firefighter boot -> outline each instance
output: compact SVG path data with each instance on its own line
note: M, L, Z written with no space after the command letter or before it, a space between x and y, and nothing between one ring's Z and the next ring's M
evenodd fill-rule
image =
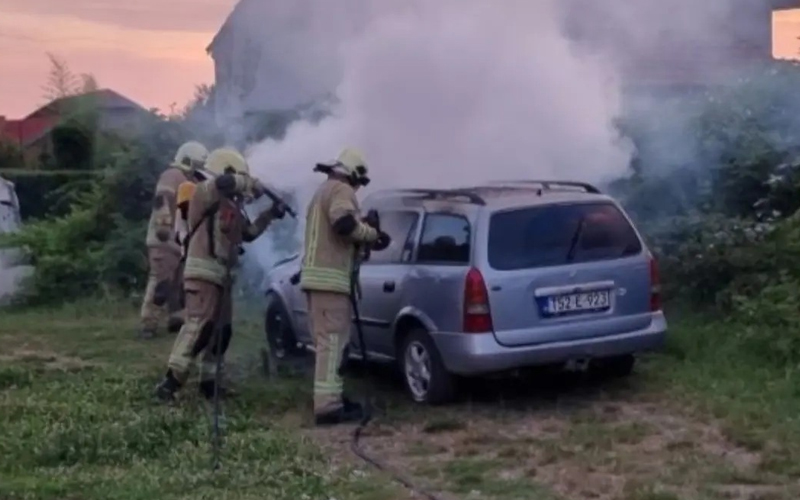
M174 401L176 392L181 388L181 384L174 376L171 370L168 369L164 379L156 386L155 393L156 398L165 403L169 403Z
M360 403L351 401L345 397L342 397L342 406L335 409L315 415L315 424L318 426L324 426L348 423L357 423L363 421L368 417L368 413Z

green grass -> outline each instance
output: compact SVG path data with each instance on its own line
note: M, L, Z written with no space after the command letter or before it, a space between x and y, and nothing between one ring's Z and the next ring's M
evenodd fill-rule
M55 311L38 311L4 314L0 326L4 357L0 359L0 493L2 499L147 499L210 498L261 499L394 498L396 490L382 478L355 474L344 464L332 463L308 437L279 422L289 411L298 411L309 396L306 380L285 380L278 384L260 379L256 369L240 379L241 397L225 406L222 469L211 472L210 410L188 385L179 404L173 407L158 405L151 399L152 390L162 372L173 336L149 342L134 339L136 324L132 309L124 305L88 303ZM241 365L258 338L258 330L244 323L231 354Z
M800 379L800 367L783 367L775 366L751 353L738 344L733 333L737 325L711 320L706 316L680 308L671 317L671 338L665 355L657 357L647 366L647 376L675 401L695 409L698 418L713 418L721 421L723 433L734 443L754 452L765 452L766 458L761 467L773 472L800 475Z
M264 344L258 311L240 308L228 361L241 396L225 405L222 469L211 472L210 411L188 384L177 406L160 406L150 398L174 339L172 335L148 342L135 339L136 313L133 304L85 302L54 310L37 309L0 312L0 499L114 500L204 498L339 499L408 499L406 491L352 458L346 447L347 429L318 434L308 429L311 381L301 375L264 378L259 351ZM648 358L629 381L558 390L553 397L525 384L521 393L507 394L505 382L490 387L489 392L444 408L417 408L385 379L373 386L390 412L367 436L367 448L432 489L449 492L451 498L538 499L590 497L619 500L732 499L724 488L737 488L762 497L786 500L798 497L795 481L800 473L800 375L791 370L771 367L737 346L727 324L685 311L670 311L671 335L666 353ZM724 446L743 456L756 455L759 459L743 466L715 454L713 446ZM662 443L667 435L685 430L686 434ZM703 436L713 428L718 437Z

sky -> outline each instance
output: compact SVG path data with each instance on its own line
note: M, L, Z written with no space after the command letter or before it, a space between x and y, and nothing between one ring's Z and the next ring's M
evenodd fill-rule
M183 106L191 97L196 84L213 83L213 64L205 49L237 0L138 0L132 1L110 0L0 0L0 97L0 114L12 119L22 117L44 103L43 90L50 66L46 53L53 53L66 61L74 73L92 73L101 87L111 88L146 106L168 111L172 105ZM774 55L783 58L800 56L800 9L775 14Z

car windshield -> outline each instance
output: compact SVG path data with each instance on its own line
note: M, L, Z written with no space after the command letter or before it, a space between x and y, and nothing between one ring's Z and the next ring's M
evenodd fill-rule
M632 226L614 203L604 202L563 204L526 208L496 213L491 216L489 229L488 260L492 268L499 270L514 270L611 259L635 255L642 251L642 245Z

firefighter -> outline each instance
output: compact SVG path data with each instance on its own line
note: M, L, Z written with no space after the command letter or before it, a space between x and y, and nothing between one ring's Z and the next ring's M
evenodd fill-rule
M199 142L191 141L184 144L178 149L174 161L160 176L156 185L152 211L147 232L146 243L148 250L149 276L141 310L141 338L151 338L156 335L161 322L168 311L171 330L176 331L182 320L176 298L177 284L173 283L181 252L175 238L176 198L179 184L196 179L208 155L207 149Z
M360 219L356 191L369 183L368 171L361 152L354 149L344 149L336 160L318 164L313 170L327 174L328 178L317 190L308 207L305 233L304 254L300 276L300 285L307 298L311 331L315 342L316 361L313 392L315 421L317 425L327 425L361 420L364 415L364 407L343 397L343 382L338 370L344 349L350 338L352 309L353 273L359 249L368 246L378 251L389 246L389 236Z
M215 332L221 335L220 356L224 356L232 336L232 308L230 291L231 273L237 262L242 242L251 242L264 232L273 219L282 219L287 207L278 201L251 222L244 216L241 205L244 201L260 197L264 190L260 182L250 176L246 160L235 150L223 148L214 151L209 156L205 167L216 177L198 184L189 204L188 225L194 233L189 239L184 274L184 291L186 299L186 320L175 341L168 362L168 368L164 380L156 387L156 396L163 401L171 401L176 393L186 382L195 359L202 353L199 390L203 396L209 399L213 397L215 386L215 374L217 357ZM231 390L220 387L220 393L224 398Z

